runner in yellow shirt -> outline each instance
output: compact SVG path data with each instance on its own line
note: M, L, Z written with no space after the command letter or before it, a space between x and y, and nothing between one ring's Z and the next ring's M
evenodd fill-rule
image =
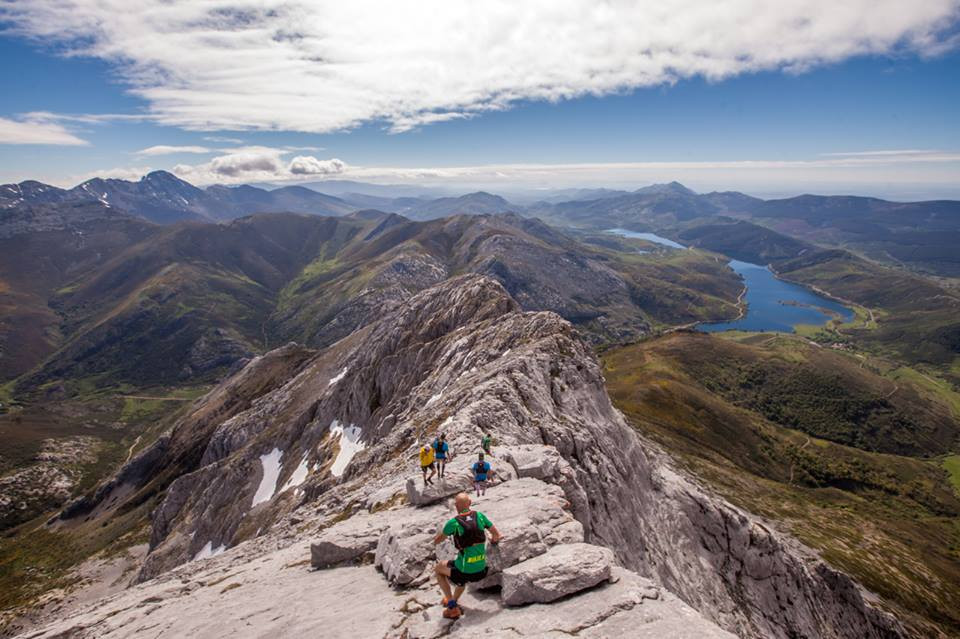
M428 444L422 447L419 452L419 459L425 486L433 484L432 479L436 471L434 464L434 449ZM431 470L428 478L427 471Z

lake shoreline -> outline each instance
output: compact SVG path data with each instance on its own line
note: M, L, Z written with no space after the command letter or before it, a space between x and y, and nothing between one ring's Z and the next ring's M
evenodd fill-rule
M676 327L670 330L693 329L706 333L739 330L770 332L796 333L799 325L829 326L833 321L850 322L856 319L858 305L801 282L794 282L780 275L771 264L762 265L727 257L727 267L734 271L743 281L743 288L735 301L739 312L736 318L707 321L700 320ZM651 232L641 232L618 228L603 231L622 237L634 238L680 250L697 250ZM872 319L873 312L866 308Z

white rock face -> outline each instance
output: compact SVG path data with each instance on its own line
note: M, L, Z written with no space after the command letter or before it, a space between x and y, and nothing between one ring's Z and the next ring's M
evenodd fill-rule
M321 569L373 559L373 554L383 530L388 526L391 513L384 512L371 515L364 511L323 531L310 546L311 564L314 568Z
M729 636L714 625L750 638L827 637L903 637L898 622L866 602L858 585L764 523L714 496L674 466L658 448L635 433L609 402L596 358L568 323L551 313L521 313L501 286L481 276L451 279L404 302L376 322L314 355L291 345L258 358L203 399L165 438L139 456L97 495L99 500L136 493L153 473L180 468L154 513L151 552L139 577L150 580L119 599L103 602L72 620L79 636L126 636L141 628L172 635L245 636L308 634L363 636L455 636L488 632L495 636ZM486 431L499 441L490 463L506 480L474 503L506 536L498 549L489 551L492 586L522 564L562 546L584 542L614 552L617 583L600 584L551 603L505 609L499 594L472 589L464 604L468 614L453 626L442 620L430 572L432 561L454 557L449 541L435 551L429 539L452 513L448 497L470 483L468 468ZM286 451L280 477L290 477L305 454L316 469L297 491L281 492L251 511L260 454L273 449ZM465 482L433 494L419 489L418 442L430 441L442 427L456 453L446 482ZM359 430L355 442L376 442L333 471L345 438L331 439L329 425L334 418ZM307 563L309 542L315 542L317 566L368 561L372 552L376 565L309 572L291 567ZM180 594L186 583L215 581L212 565L230 580L204 596ZM231 547L222 556L181 568L208 540ZM408 504L397 503L393 497L414 478ZM326 382L349 361L350 373L332 387ZM136 607L159 591L164 593L162 603ZM201 460L197 466L178 467L179 460Z
M32 639L125 639L143 636L214 638L319 637L326 639L388 638L431 639L442 637L528 637L561 639L572 635L591 638L623 637L701 639L735 639L652 582L627 571L615 569L616 581L551 604L534 604L518 608L505 607L498 596L469 590L460 601L467 613L455 623L442 618L438 591L433 584L397 591L371 566L343 567L319 572L298 564L307 551L304 541L266 553L242 546L202 564L190 564L97 602L28 635Z
M401 586L410 584L423 575L434 557L433 534L413 532L402 526L389 529L382 534L378 542L375 557L375 566L383 572L387 580L392 584Z
M565 596L580 592L610 579L614 561L613 552L608 549L584 543L556 545L544 553L503 570L501 598L508 607L532 603L548 603Z
M476 500L473 509L484 513L505 537L497 546L488 543L487 556L489 577L477 587L499 586L501 570L547 551L553 545L583 541L583 528L566 508L567 503L559 488L534 479L523 479L509 481L489 489L485 497ZM392 584L405 585L430 578L430 571L436 560L454 559L456 552L449 540L435 551L431 539L455 513L449 504L438 504L429 508L390 510L389 517L370 516L358 518L361 523L375 521L384 527L376 547L375 564ZM331 536L344 537L341 546L351 545L353 527L349 520L322 533L323 542L329 545ZM378 525L367 525L370 531Z

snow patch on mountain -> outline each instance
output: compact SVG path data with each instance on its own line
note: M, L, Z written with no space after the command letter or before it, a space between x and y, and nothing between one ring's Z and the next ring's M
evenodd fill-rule
M309 471L307 459L305 454L300 463L286 483L276 492L281 493L290 488L301 485L306 479Z
M254 497L251 506L255 506L272 498L276 492L275 488L278 480L281 469L281 459L284 452L275 447L271 452L260 456L260 461L262 468L262 478Z
M353 425L345 426L341 425L338 420L333 420L330 426L331 433L339 436L339 452L330 469L330 472L337 477L341 476L355 455L366 448L365 444L359 440L361 433L361 429Z
M193 557L194 561L202 559L206 559L214 557L222 553L226 550L226 546L222 544L215 547L213 546L212 541L208 541Z
M328 387L334 385L338 382L342 380L348 371L348 368L345 367L344 369L340 371L337 375L330 379L329 384L328 382Z

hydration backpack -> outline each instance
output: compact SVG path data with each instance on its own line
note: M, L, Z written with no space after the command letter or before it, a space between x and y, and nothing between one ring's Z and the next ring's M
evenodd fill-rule
M461 514L455 517L464 531L462 535L454 535L454 545L460 552L473 545L486 542L486 536L483 530L479 526L475 512L472 511L467 513Z

